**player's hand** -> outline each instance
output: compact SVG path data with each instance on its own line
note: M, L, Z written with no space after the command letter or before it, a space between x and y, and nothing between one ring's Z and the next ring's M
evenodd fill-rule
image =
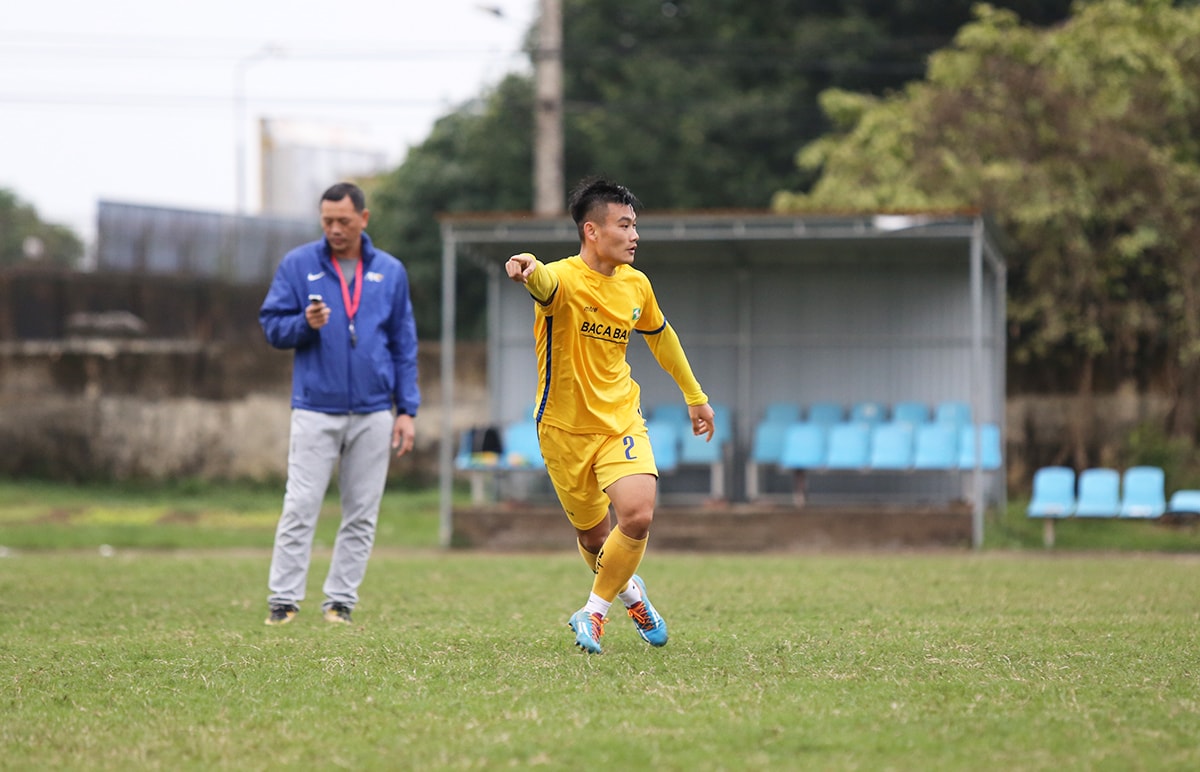
M315 329L319 329L327 324L330 318L331 312L331 308L322 302L314 302L305 307L305 319L310 328Z
M509 278L516 282L524 284L527 283L536 266L536 259L531 253L521 253L516 255L511 256L505 264L505 269Z
M398 414L395 418L393 429L392 448L397 450L397 457L402 456L412 450L415 440L415 425L413 417L405 414Z
M692 431L695 436L700 436L707 433L706 442L710 442L715 432L714 412L711 406L707 403L700 405L688 406L688 411L692 426Z

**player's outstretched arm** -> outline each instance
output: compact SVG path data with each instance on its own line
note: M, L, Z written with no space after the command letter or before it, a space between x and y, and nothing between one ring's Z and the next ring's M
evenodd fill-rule
M557 280L552 271L537 260L535 256L529 253L521 253L512 256L505 262L505 270L508 276L514 281L525 285L530 295L540 303L548 303L558 286Z
M505 269L509 278L518 283L527 284L529 279L537 265L536 257L529 253L522 253L511 256L505 264Z
M697 405L691 405L687 407L692 426L693 434L699 436L707 433L706 442L710 442L714 435L715 431L714 410L708 403Z

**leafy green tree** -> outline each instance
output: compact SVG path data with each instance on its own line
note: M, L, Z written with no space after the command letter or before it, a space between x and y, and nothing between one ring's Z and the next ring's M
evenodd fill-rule
M794 137L805 141L819 136L830 127L817 105L817 94L831 87L881 94L924 75L926 55L949 42L960 26L970 20L970 1L885 3L860 0L774 0L752 3L733 0L597 3L586 0L564 0L564 62L566 110L566 168L568 182L599 170L624 180L652 209L766 208L775 190L806 187L815 179L812 171L794 165ZM1066 2L1019 2L1038 22L1062 19L1068 10Z
M765 208L776 190L803 188L815 181L816 171L795 166L795 147L828 131L830 124L817 105L817 94L832 87L882 94L924 74L927 54L950 41L957 28L970 19L969 0L882 2L866 0L773 0L751 3L722 0L660 2L563 0L563 33L565 172L567 186L587 174L604 173L626 182L652 210ZM372 194L372 236L404 258L413 276L421 336L440 335L440 237L436 217L438 213L529 210L532 202L533 86L528 75L511 75L493 90L441 120L426 141L413 149L400 167L378 181ZM479 273L466 270L460 275L457 329L466 336L483 335L484 286ZM1039 23L1065 18L1067 0L1020 0L1006 4Z
M860 210L982 207L993 212L1018 245L1009 262L1009 317L1014 333L1012 355L1016 363L1039 362L1049 370L1073 374L1082 409L1076 419L1075 462L1086 465L1085 420L1099 375L1136 383L1165 359L1167 381L1174 390L1173 433L1194 434L1200 388L1200 222L1200 97L1200 10L1159 0L1081 2L1069 22L1046 30L1022 25L1017 14L982 4L975 22L963 28L951 46L932 56L927 78L885 98L834 91L821 94L822 105L838 129L801 149L798 165L821 175L809 192L776 195L777 209L849 208Z
M532 147L529 141L533 123L533 92L530 80L513 74L480 99L438 121L429 136L421 145L412 149L402 165L367 186L372 214L370 230L373 239L383 248L403 259L409 272L419 336L435 338L441 331L441 245L438 215L446 213L496 211L527 211L532 197ZM482 337L486 317L479 311L486 306L486 286L480 271L467 262L459 270L456 328L462 337Z
M76 266L83 254L83 242L73 231L66 227L41 221L35 208L23 202L10 190L0 189L0 267L14 265L35 259L50 264L65 266ZM26 254L31 248L37 251L35 255Z

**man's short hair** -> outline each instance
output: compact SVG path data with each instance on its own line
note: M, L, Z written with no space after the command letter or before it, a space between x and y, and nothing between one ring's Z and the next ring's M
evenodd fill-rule
M338 202L349 196L356 212L361 213L366 209L366 201L364 192L355 184L348 182L339 182L326 190L321 197L321 201Z
M582 179L571 192L568 198L569 211L582 236L584 223L596 215L596 210L611 204L630 206L636 210L641 207L641 203L629 189L603 177L592 176Z

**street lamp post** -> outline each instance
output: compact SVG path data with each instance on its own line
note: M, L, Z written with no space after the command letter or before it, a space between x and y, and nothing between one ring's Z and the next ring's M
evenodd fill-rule
M245 138L246 86L246 78L249 68L254 64L281 53L281 49L273 44L268 44L252 54L241 58L234 65L234 112L235 166L235 212L240 217L246 213L246 142Z

